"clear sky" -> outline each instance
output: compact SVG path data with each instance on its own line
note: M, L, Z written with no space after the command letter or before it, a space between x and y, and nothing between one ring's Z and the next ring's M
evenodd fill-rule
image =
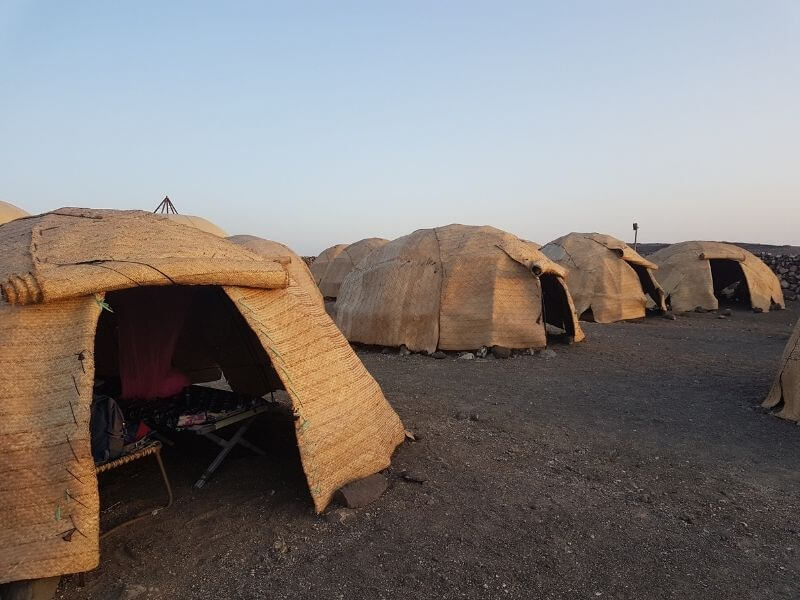
M569 231L598 231L631 240L631 221L638 220L642 241L709 239L800 244L800 1L461 2L365 2L35 1L0 0L0 198L36 213L63 206L153 209L166 193L183 213L204 215L232 233L249 233L285 242L302 254L316 253L329 245L374 236L393 238L419 228L456 222L495 225L542 244Z

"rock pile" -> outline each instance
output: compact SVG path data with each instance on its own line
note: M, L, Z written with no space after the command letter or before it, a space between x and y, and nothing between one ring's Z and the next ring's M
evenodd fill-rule
M783 254L774 254L767 252L758 253L759 258L767 264L780 280L784 295L785 300L789 301L800 300L800 256L795 256Z

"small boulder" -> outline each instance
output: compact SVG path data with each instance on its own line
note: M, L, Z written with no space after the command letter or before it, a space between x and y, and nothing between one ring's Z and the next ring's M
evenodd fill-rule
M723 310L722 309L721 314L722 316L726 316L727 317L732 316L732 310L729 308L727 308Z
M425 483L428 477L423 474L416 472L410 472L405 470L399 475L406 481L421 484Z
M376 500L384 493L388 486L388 481L384 475L380 473L372 475L350 483L339 489L335 494L335 498L339 503L348 508L360 508L369 504Z
M479 358L485 358L488 352L488 350L486 346L482 346L481 348L476 351L476 356Z
M547 348L540 351L539 356L546 359L555 358L557 355L555 351L551 349Z
M411 354L411 351L407 348L405 344L404 344L400 346L399 352L400 356L407 356Z
M434 351L430 356L435 359L444 359L447 357L446 356L445 352L441 351Z
M670 311L667 311L662 315L664 319L670 320L676 320L676 316Z
M492 348L492 352L495 357L503 359L507 359L511 357L512 352L510 348L495 345Z
M467 360L471 360L475 359L475 355L473 353L469 352L465 352L460 354L458 358L460 359Z

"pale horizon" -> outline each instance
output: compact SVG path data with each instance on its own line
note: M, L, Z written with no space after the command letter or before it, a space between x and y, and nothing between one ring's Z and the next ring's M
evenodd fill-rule
M800 119L796 116L800 100L800 5L790 2L709 2L646 6L633 2L550 4L527 3L381 6L365 3L287 5L246 3L226 8L204 3L109 5L97 1L72 5L10 1L0 7L0 198L35 214L65 206L152 210L167 194L181 213L206 217L231 234L251 234L285 243L301 254L314 255L329 246L370 237L396 238L414 230L454 223L493 225L542 245L571 231L598 231L632 243L631 223L640 223L640 243L669 243L694 239L800 246Z

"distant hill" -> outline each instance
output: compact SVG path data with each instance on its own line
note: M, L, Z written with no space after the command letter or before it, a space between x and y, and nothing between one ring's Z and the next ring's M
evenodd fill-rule
M766 252L773 254L777 254L795 256L800 256L800 246L781 245L781 246L764 244L733 242L725 242L739 246L753 253ZM651 254L669 245L665 243L638 243L638 252L643 255Z

